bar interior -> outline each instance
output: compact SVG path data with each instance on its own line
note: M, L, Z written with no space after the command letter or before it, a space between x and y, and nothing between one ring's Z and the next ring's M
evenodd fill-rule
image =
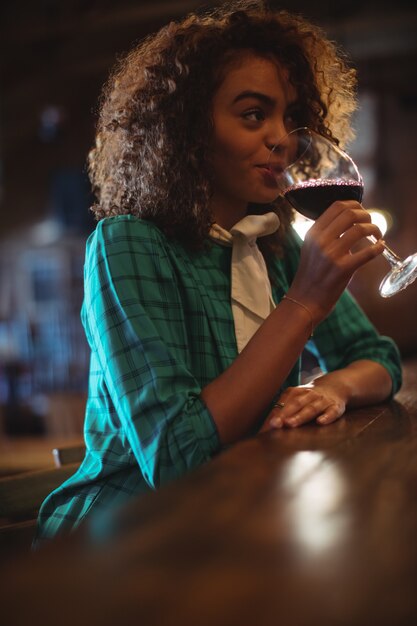
M213 454L209 461L116 509L113 516L96 516L94 531L84 526L38 550L32 547L39 508L47 495L77 471L85 454L84 423L89 384L90 350L80 316L83 301L86 242L97 226L89 207L94 201L85 161L94 141L100 91L118 57L151 33L193 11L204 11L222 2L148 0L33 2L26 0L2 7L0 78L0 486L0 612L8 626L34 625L187 624L215 626L287 624L291 626L413 626L417 621L417 281L391 298L382 298L377 289L389 266L382 255L356 270L348 289L379 333L393 339L401 356L403 384L394 398L348 409L342 417L324 428L312 422L300 427L255 431ZM347 147L364 180L364 203L387 243L403 259L417 250L417 9L407 2L306 2L268 3L304 15L344 49L358 77L358 107L352 116L356 137ZM301 380L307 384L320 374L319 362L306 352L302 354ZM303 241L313 223L297 213L293 226Z

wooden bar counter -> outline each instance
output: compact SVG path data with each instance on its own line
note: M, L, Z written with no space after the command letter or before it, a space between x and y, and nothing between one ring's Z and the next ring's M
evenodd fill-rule
M175 624L199 626L257 626L283 624L290 626L411 626L417 624L417 361L406 363L404 387L393 402L349 412L345 417L327 428L314 425L262 434L235 445L192 474L129 505L113 521L102 520L108 536L90 546L87 527L69 539L58 541L41 552L9 563L0 573L1 613L6 626L29 624L152 626Z

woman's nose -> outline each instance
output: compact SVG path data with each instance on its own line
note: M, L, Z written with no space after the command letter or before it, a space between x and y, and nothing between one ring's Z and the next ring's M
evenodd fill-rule
M267 147L270 151L269 163L280 171L284 168L288 167L296 158L299 148L299 129L291 130L284 128L279 131L276 135L276 139L271 134L270 143Z
M267 147L270 152L270 162L275 161L281 168L287 166L291 160L293 151L290 138L287 130L284 128L278 131L268 139Z
M281 123L276 123L269 128L267 136L266 134L265 144L269 150L277 150L281 151L285 150L288 145L289 140L288 135L288 130L283 122Z

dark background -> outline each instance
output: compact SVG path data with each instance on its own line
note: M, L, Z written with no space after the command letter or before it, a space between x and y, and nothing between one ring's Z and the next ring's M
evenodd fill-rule
M50 172L59 167L83 169L87 152L92 143L96 107L101 87L118 55L127 51L135 41L169 21L197 7L220 4L215 2L142 0L41 0L37 1L18 0L3 4L1 11L0 138L2 169L2 187L0 237L4 237L24 223L34 222L48 210ZM417 10L408 8L409 2L365 2L340 0L328 2L317 1L311 2L290 1L286 4L274 2L269 4L300 12L322 25L329 35L347 50L358 70L361 88L372 90L382 95L394 94L408 112L417 110ZM62 116L54 138L42 138L41 115L49 105L59 108ZM414 134L404 149L414 150ZM382 171L387 165L381 155L377 165Z

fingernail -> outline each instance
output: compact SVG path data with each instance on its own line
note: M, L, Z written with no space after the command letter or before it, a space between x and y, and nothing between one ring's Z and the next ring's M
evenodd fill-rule
M281 428L283 425L281 418L274 418L270 420L270 425L275 428Z
M322 417L317 418L317 422L321 424L326 424L328 418L324 416L320 416Z
M287 421L288 424L292 426L292 425L296 425L297 423L297 419L295 418L289 418Z

